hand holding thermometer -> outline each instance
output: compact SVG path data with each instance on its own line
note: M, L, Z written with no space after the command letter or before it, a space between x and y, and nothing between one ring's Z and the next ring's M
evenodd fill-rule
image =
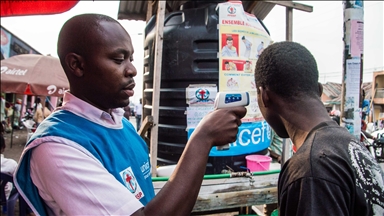
M214 106L215 109L227 108L241 106L245 106L249 105L249 96L248 92L218 92L215 99ZM221 146L216 146L217 150L228 150L229 148L229 144L228 144Z

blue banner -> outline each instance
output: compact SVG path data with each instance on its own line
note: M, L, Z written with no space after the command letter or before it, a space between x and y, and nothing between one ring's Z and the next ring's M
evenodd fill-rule
M266 121L262 121L260 122L243 123L239 127L239 131L237 135L237 139L236 142L230 143L230 148L227 150L217 150L216 147L212 148L210 152L209 156L233 156L252 153L260 151L266 149L270 145L271 137L271 129L269 125L268 125ZM195 129L188 129L188 140L194 130Z

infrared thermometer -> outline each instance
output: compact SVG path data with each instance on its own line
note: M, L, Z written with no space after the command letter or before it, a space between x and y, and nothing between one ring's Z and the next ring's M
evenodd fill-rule
M218 92L216 96L214 104L214 108L217 109L234 107L243 106L248 106L249 104L249 93L247 92ZM228 144L221 146L216 146L217 150L228 150L229 148L229 144Z

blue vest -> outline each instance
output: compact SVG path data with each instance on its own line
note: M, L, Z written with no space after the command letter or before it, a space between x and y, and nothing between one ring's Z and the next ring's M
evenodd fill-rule
M61 110L53 113L40 125L27 144L19 163L19 167L15 174L15 184L21 194L34 211L41 215L46 215L45 204L41 197L39 196L37 187L34 185L30 176L30 160L32 147L28 146L31 142L41 137L56 136L65 138L79 144L90 152L94 157L98 159L107 170L122 184L139 199L144 206L155 196L151 176L151 169L150 165L147 145L137 133L133 126L129 123L127 119L123 118L123 128L119 129L113 129L105 127L78 116L68 111Z

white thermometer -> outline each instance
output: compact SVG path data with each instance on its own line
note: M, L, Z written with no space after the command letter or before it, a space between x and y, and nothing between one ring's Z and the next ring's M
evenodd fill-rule
M215 109L225 108L241 106L248 106L249 104L249 96L248 92L218 92L215 99L214 106ZM229 144L228 144L221 146L216 146L217 150L228 150L229 148Z

